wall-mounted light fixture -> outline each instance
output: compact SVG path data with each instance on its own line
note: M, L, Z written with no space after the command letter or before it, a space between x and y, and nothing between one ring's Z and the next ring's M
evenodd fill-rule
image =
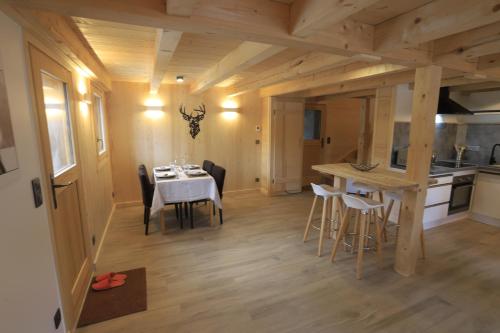
M82 75L79 79L77 88L78 92L80 95L80 101L87 104L91 104L92 103L90 94L88 92L87 85L87 81L85 77L85 76Z
M163 109L164 105L163 101L158 98L154 96L150 96L149 98L145 100L144 105L146 107L145 112L146 117L150 118L151 119L158 119L163 117L164 115L164 111Z
M178 75L176 78L176 82L179 83L183 83L184 81L184 76Z
M222 115L225 119L232 120L237 118L239 113L240 108L239 107L237 102L232 99L226 99L222 104Z

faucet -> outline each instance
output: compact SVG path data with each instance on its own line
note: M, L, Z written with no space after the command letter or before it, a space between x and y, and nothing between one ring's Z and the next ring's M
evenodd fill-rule
M493 165L497 163L495 157L495 150L497 146L500 146L500 144L498 143L496 144L494 144L492 148L490 157L489 162L490 165Z

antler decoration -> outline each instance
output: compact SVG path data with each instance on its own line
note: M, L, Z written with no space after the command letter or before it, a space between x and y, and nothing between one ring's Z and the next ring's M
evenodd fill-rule
M183 119L189 122L190 134L193 139L198 135L201 129L200 128L199 122L204 119L206 113L206 109L204 104L201 104L198 109L195 108L193 109L194 113L192 112L188 115L185 110L185 108L181 103L180 109L181 110L179 110L183 117Z

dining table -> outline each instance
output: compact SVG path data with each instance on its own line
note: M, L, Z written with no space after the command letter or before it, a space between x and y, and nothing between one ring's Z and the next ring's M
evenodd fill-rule
M153 168L153 172L155 185L153 196L151 211L151 216L160 212L160 226L163 234L167 233L164 213L164 205L169 204L184 203L202 200L208 200L210 214L210 226L213 226L213 211L215 207L222 209L222 204L215 179L198 165L188 164L181 166L176 165L166 166L161 166Z

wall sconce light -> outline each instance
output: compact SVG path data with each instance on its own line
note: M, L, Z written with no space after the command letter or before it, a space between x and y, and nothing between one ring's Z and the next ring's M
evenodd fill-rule
M179 83L183 83L184 81L184 77L180 75L176 77L176 82Z
M222 104L222 115L225 119L232 120L237 118L240 110L237 103L234 100L230 99L226 99Z
M90 104L92 103L90 95L88 92L87 87L87 82L85 78L83 77L82 77L78 80L78 84L77 88L78 92L79 93L81 98L80 97L81 102L88 104Z
M150 118L151 119L158 119L163 117L164 113L163 109L164 105L162 101L158 98L154 97L150 97L144 102L144 106L146 107L145 113L146 117Z

